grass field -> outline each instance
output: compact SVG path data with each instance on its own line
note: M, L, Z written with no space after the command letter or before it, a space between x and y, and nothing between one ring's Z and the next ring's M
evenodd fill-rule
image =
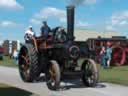
M0 66L5 66L12 67L16 67L18 65L15 64L13 59L9 59L11 58L7 56L4 56L3 60L0 60Z
M123 66L113 67L110 69L104 69L99 67L99 80L103 82L107 82L112 83L124 85L128 86L128 64L127 66Z
M38 96L30 92L23 90L13 87L12 87L8 85L2 84L0 82L0 96Z
M119 67L115 66L111 67L111 69L105 69L101 68L101 67L98 63L97 67L98 65L99 73L99 81L102 82L106 82L119 84L128 86L128 64L125 66L117 66ZM2 61L0 61L0 66L6 66L13 67L17 67L16 63L15 65L13 59L11 59L8 57L4 57L4 60Z

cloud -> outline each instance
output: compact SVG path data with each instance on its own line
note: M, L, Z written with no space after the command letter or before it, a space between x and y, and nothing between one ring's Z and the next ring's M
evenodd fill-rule
M124 20L119 23L120 26L127 25L128 23L128 21L126 20Z
M126 27L127 25L128 27L128 10L124 11L118 12L112 14L112 15L106 22L106 29L110 29L113 30L118 29L116 30L121 29L122 29Z
M107 25L105 29L108 31L110 31L114 30L113 26L109 25Z
M67 18L65 17L61 18L60 17L60 22L65 23L67 22Z
M0 21L0 26L3 27L12 27L20 25L16 23L11 21L2 21L1 23Z
M122 11L124 12L119 12L112 15L111 20L111 24L114 26L122 25L123 23L123 25L128 24L128 23L126 23L128 20L128 11Z
M42 18L46 19L50 17L54 18L58 18L60 20L64 19L66 16L66 11L64 10L59 9L52 7L48 7L43 9L42 10L34 16L37 18Z
M30 19L30 22L37 25L40 25L41 23L39 20L35 19L31 18L33 19Z
M34 24L39 25L41 22L40 23L41 19L46 19L46 20L50 18L56 19L57 20L61 23L66 23L67 22L66 11L64 10L53 7L47 7L42 9L41 8L40 12L36 13L33 17L34 18L30 19L30 22ZM76 25L74 26L79 27L84 27L82 28L86 27L90 27L88 26L92 25L87 22L83 22L80 20L76 20Z
M76 27L84 27L82 28L86 27L90 27L92 25L87 22L79 21L76 22Z
M33 17L34 18L30 19L30 22L34 24L40 24L41 19L43 19L47 20L49 18L53 18L58 20L59 22L64 23L66 22L66 11L64 10L53 7L48 7L41 9L40 12L36 13Z
M16 10L23 9L23 5L22 7L16 0L0 0L0 8L8 9L12 9Z

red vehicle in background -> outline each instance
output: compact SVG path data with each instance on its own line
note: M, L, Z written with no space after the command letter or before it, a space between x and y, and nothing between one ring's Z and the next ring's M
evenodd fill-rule
M3 59L4 49L1 45L0 47L0 60L2 60Z
M99 54L101 50L102 46L106 46L107 42L111 43L110 44L111 49L112 47L112 56L111 65L116 65L118 66L123 65L128 63L128 39L124 36L114 36L111 38L100 38L102 37L94 38L90 38L87 40L88 46L89 44L89 49L94 50L96 54L95 59L96 61L97 59L97 63L98 61L99 63L101 58Z

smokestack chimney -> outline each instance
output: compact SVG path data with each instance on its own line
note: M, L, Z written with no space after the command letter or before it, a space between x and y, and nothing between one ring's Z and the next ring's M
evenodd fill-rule
M75 15L74 17L75 13L75 10L74 12L75 7L73 6L67 6L67 33L70 41L71 39L73 42L74 38L74 19Z

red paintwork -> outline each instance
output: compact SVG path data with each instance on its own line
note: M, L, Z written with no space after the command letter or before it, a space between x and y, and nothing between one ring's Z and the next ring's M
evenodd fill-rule
M1 46L0 48L0 52L4 52L4 50Z
M126 40L127 41L123 40L125 41L116 40L118 41L110 40L102 41L104 40L98 40L98 42L103 43L104 41L104 46L108 46L112 48L112 57L111 64L118 65L116 66L124 65L127 61L128 63L128 56L125 54L128 53L128 41ZM97 54L98 59L99 63L101 59L100 53L101 49L102 46L96 46L95 44L95 49L93 50L95 50ZM95 42L97 42L96 39L95 40L94 38Z
M119 65L123 65L126 61L126 54L124 53L126 53L124 49L125 48L118 48L116 49L117 48L113 49L112 56L112 64Z

